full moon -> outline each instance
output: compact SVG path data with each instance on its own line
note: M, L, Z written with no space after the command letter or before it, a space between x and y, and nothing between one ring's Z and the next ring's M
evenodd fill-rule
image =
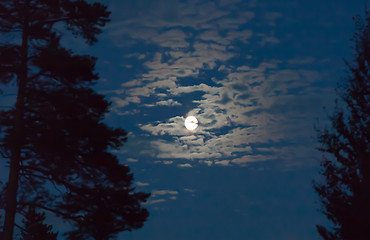
M198 121L194 116L190 116L186 118L185 121L185 126L188 130L192 131L196 129L198 126Z

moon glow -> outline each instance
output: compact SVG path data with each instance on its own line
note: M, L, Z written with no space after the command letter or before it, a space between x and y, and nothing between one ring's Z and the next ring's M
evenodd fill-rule
M186 118L185 121L185 126L188 130L192 131L196 129L198 126L198 121L194 116L190 116Z

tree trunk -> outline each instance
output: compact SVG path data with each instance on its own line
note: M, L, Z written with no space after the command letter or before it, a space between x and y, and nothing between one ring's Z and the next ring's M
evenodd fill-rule
M22 36L21 57L20 67L18 75L18 91L15 110L14 128L12 134L12 140L10 164L8 183L6 193L6 203L4 225L3 240L13 240L13 233L17 204L18 183L20 167L19 169L21 158L21 151L23 143L23 131L24 99L24 95L28 73L28 39L29 17L29 4L30 0L26 0L23 11L24 16Z

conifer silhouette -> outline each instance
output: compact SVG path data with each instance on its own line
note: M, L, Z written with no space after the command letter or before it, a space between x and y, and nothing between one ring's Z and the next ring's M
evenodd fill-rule
M96 2L81 0L1 0L0 5L0 33L3 37L0 46L0 83L5 84L16 83L18 91L14 108L0 112L0 150L2 157L9 159L9 179L5 189L5 201L4 240L12 240L16 210L32 207L51 212L73 224L76 229L67 234L72 238L86 239L92 237L96 239L109 239L122 231L140 228L148 216L147 210L141 207L141 203L146 201L150 194L138 192L132 187L133 176L128 166L121 164L110 150L120 148L126 140L126 133L123 129L110 127L102 122L110 104L102 95L96 93L92 87L99 77L94 71L96 58L88 55L80 55L62 46L60 41L63 36L61 29L62 25L76 37L82 37L88 45L95 43L104 26L109 20L109 13L106 6Z
M20 240L57 240L58 233L56 233L52 232L52 226L44 223L45 217L45 213L40 213L36 212L35 208L29 206L28 210L25 215L25 219L21 222L23 222L23 228L21 231L21 236Z
M355 58L352 63L348 63L349 71L348 81L340 88L340 94L347 108L343 110L337 107L335 112L331 118L331 129L325 129L319 132L319 140L322 145L319 150L323 152L324 156L321 162L322 168L321 173L325 182L315 182L314 187L319 196L323 207L323 212L326 216L334 225L332 229L322 226L317 226L317 229L322 238L326 240L366 240L370 239L370 14L366 11L365 22L359 17L355 18L357 31L353 39L354 40Z

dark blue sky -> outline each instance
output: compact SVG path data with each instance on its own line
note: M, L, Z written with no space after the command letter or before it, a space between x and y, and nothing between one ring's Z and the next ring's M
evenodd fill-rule
M128 142L117 154L133 171L138 189L153 193L147 205L151 215L142 229L122 234L119 239L132 240L197 240L204 239L293 240L318 239L314 224L325 223L324 217L317 211L319 205L311 183L317 175L319 154L314 148L318 146L313 125L319 118L321 127L328 123L324 105L330 114L334 102L336 83L346 78L344 59L351 59L350 39L354 30L353 15L364 13L365 1L329 0L280 1L266 0L188 0L113 0L108 2L112 18L96 46L88 47L78 40L68 37L63 40L65 44L81 52L92 54L99 58L97 69L102 79L96 87L97 91L106 95L113 103L106 120L111 125L123 128L129 132ZM200 126L193 132L186 131L184 120L187 115L196 116Z
M122 234L122 239L134 240L147 239L175 239L179 240L212 239L282 239L316 239L315 224L325 223L324 217L317 211L319 204L310 182L317 176L319 155L314 148L317 144L313 126L318 118L321 125L325 125L327 117L324 106L331 110L335 97L334 89L337 82L345 79L345 65L343 60L351 57L350 39L354 31L353 16L364 12L364 1L243 1L237 0L195 1L111 1L112 19L94 52L99 58L99 71L103 79L97 89L108 95L113 102L112 111L107 119L113 125L122 127L130 132L128 143L119 154L132 167L139 189L153 193L147 206L152 214L144 227L137 231ZM191 134L184 128L184 118L193 114L199 121L199 127Z
M113 103L112 110L107 119L110 124L121 127L130 132L128 142L117 155L130 165L135 175L138 189L153 192L148 205L151 215L142 229L122 234L122 239L134 240L149 239L157 240L168 239L186 240L205 239L277 239L314 239L318 237L315 231L315 224L325 223L324 217L317 211L319 204L311 185L312 180L317 176L319 154L315 151L316 141L313 126L318 117L323 126L326 120L325 106L331 110L335 97L334 89L337 82L345 79L345 66L342 59L351 57L350 40L354 30L352 16L364 12L364 2L342 1L185 1L164 0L160 1L110 1L112 21L107 27L98 45L87 51L99 57L98 69L103 79L96 89L107 95ZM199 121L199 127L190 134L183 125L186 115L195 115Z

